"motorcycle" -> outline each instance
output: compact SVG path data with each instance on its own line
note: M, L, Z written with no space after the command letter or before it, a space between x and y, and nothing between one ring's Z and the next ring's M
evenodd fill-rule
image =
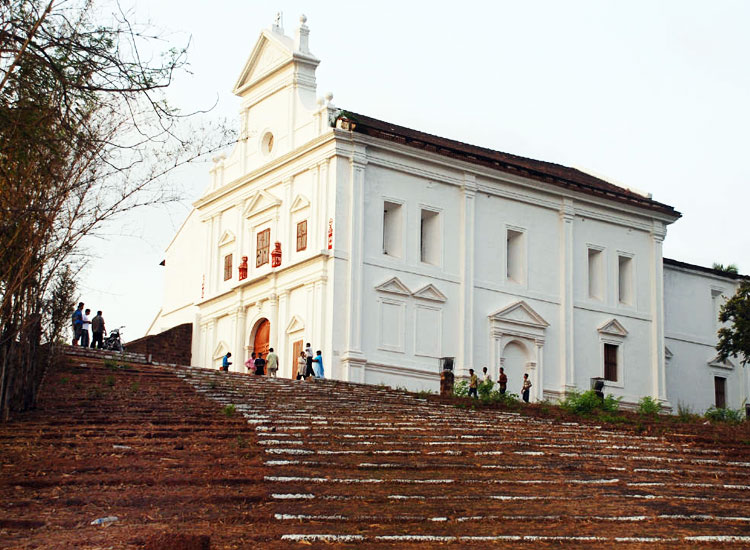
M120 331L124 326L118 328L112 329L109 334L106 338L103 343L103 349L108 350L122 352L123 350Z

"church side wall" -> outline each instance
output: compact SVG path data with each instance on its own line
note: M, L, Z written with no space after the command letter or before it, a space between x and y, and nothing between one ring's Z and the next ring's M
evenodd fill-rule
M646 231L593 219L579 213L574 220L574 282L575 304L574 322L575 332L575 386L588 390L592 377L604 377L604 344L617 345L617 381L605 381L605 392L623 398L624 403L635 403L642 395L654 396L654 379L656 375L651 366L652 353L662 353L653 349L650 337L652 326L652 304L650 292L651 280L654 276L651 267L651 235ZM621 300L619 289L620 257L630 259L632 270L629 284L631 293L627 303ZM602 256L601 269L596 273L589 273L589 250L594 250ZM599 331L614 319L619 323L627 334L616 334ZM600 294L592 297L589 282L591 275L600 278Z
M721 326L718 320L719 306L735 293L737 283L731 279L697 271L669 266L665 266L664 273L665 301L665 337L667 352L667 376L670 400L678 406L687 407L698 414L715 405L715 378L725 379L726 388L726 405L730 408L742 408L750 391L746 369L742 367L737 359L730 358L728 363L722 363L716 360L717 331Z
M633 404L643 395L659 396L664 390L653 356L654 342L662 341L654 326L654 296L660 296L655 259L661 262L659 238L652 229L654 222L638 213L619 212L595 201L564 199L540 189L523 188L512 181L470 174L420 158L406 158L373 145L362 146L362 182L358 188L351 159L340 158L337 209L337 280L347 282L336 286L334 326L343 326L333 351L348 349L351 332L359 325L361 345L358 361L346 361L350 381L437 390L439 357L455 357L458 376L467 376L470 367L479 373L485 365L495 380L502 365L510 378L510 391L519 392L522 373L528 372L534 384L536 399L561 396L570 383L582 391L589 388L591 377L604 377L605 344L617 347L617 371L605 390ZM564 362L564 340L562 282L564 263L562 246L571 246L573 362L568 383ZM600 296L589 296L589 248L601 253ZM361 276L347 257L360 233L362 241ZM571 211L572 232L569 245L563 238L562 210ZM431 238L439 243L437 252L424 244ZM518 304L531 311L516 318ZM341 237L341 223L350 233ZM352 303L352 295L362 299Z
M201 267L203 262L202 247L196 247L196 243L202 242L201 225L196 212L192 211L188 216L165 253L165 264L163 268L164 282L162 309L147 332L146 336L158 334L173 327L186 323L194 323L198 309L195 304L200 301L202 284Z

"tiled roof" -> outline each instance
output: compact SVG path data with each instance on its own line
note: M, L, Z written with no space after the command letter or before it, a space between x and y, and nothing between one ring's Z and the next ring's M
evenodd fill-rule
M576 169L552 163L522 157L437 136L376 119L349 111L344 111L345 115L356 122L355 132L435 153L448 157L476 164L584 193L590 194L648 209L679 218L681 214L672 207L606 181Z
M746 275L719 270L707 267L680 261L664 257L663 262L664 265L706 273L735 280L742 279L750 279L750 276Z

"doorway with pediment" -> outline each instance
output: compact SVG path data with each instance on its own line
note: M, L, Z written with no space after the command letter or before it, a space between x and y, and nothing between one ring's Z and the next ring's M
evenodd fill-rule
M493 370L492 374L493 380L497 380L499 368L503 367L508 378L508 392L520 394L524 374L527 373L532 383L531 401L543 400L543 350L546 328L549 324L523 300L513 303L489 315L490 332Z
M270 347L269 341L270 335L270 321L266 318L260 318L255 324L251 332L249 346L250 351L256 354L261 353L264 359L266 358ZM264 367L264 375L266 371Z

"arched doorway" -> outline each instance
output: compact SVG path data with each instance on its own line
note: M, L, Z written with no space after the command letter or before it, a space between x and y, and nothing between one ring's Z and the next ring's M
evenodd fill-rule
M255 354L262 353L264 358L267 356L269 349L270 322L264 318L257 323L255 328L252 349Z
M501 363L508 378L508 392L513 393L520 394L520 389L522 385L523 374L527 371L528 356L526 348L521 342L515 340L508 343L505 347L502 353Z

